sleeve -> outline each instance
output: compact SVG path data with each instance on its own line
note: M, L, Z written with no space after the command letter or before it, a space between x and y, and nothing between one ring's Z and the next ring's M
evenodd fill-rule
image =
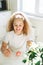
M9 33L6 33L4 37L3 41L7 43L9 42Z

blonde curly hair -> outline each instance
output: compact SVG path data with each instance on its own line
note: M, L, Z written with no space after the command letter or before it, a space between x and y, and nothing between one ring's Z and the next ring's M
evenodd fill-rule
M13 13L13 15L10 17L9 21L8 20L7 31L9 32L9 31L11 31L15 29L13 28L13 23L15 19L17 19L17 18L22 18L23 19L24 27L23 27L23 34L27 35L30 32L30 24L28 24L29 20L27 20L26 15L23 12L15 12L15 13ZM18 16L16 17L17 14ZM19 16L19 15L21 15ZM20 17L20 16L22 16Z

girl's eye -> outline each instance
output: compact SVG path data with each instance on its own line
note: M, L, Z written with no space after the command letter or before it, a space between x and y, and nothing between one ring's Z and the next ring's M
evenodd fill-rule
M16 24L15 26L17 26Z

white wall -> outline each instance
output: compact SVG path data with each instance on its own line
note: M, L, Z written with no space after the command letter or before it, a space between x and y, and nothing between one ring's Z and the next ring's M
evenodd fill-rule
M1 11L0 14L0 42L6 33L6 26L11 15L11 11Z
M32 25L36 27L36 32L35 32L37 36L37 40L35 41L39 41L43 42L43 20L39 19L32 19L31 17L30 21L32 24Z

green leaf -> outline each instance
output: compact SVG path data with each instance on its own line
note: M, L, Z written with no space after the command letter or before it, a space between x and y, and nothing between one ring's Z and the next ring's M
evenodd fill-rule
M43 53L43 49L42 47L42 51Z
M31 60L37 56L37 53L33 52L32 52L29 57L29 60Z
M27 60L25 59L21 61L24 63L26 63Z
M40 61L39 61L34 65L40 65Z
M41 52L43 52L43 48L38 50Z
M40 57L43 59L43 52Z
M32 51L31 50L26 53L31 53Z

